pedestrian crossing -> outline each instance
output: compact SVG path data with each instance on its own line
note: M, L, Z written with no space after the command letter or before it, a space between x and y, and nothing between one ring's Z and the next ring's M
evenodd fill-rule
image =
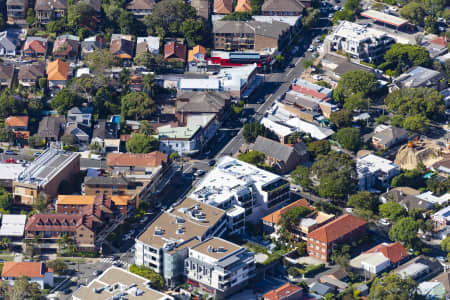
M111 264L111 266L114 262L113 258L107 257L103 258L100 261L103 263ZM116 260L116 262L120 263L121 267L123 267L127 269L128 268L130 264L126 262L119 259L120 260Z

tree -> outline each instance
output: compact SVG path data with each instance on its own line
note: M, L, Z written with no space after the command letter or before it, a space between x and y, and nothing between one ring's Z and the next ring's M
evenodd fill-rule
M346 149L352 151L356 151L358 150L361 143L360 138L360 133L359 129L350 127L346 127L348 128L341 128L336 134L336 140Z
M302 274L300 272L298 269L299 268L293 267L289 267L287 271L289 273L287 274L295 278L296 277Z
M5 118L10 117L8 116L20 114L23 112L23 108L22 103L17 97L13 95L11 91L7 89L2 92L0 96L0 117Z
M68 269L68 265L61 259L57 259L47 262L47 266L51 268L55 271L56 274L62 274Z
M330 117L330 121L334 124L339 128L343 127L347 127L351 126L352 122L352 110L343 109L342 110L336 111L331 113Z
M127 151L133 153L149 153L155 151L159 149L159 141L155 138L153 136L149 136L141 134L133 134L129 140L127 141L126 146Z
M393 272L391 272L385 276L381 277L375 277L370 290L367 300L378 300L382 299L391 300L414 299L416 295L417 285L415 281L410 277L404 278L398 274Z
M34 26L36 19L36 15L33 9L34 8L28 8L27 12L26 21L29 27L30 27Z
M12 205L13 199L12 195L8 192L2 187L0 189L0 208L8 211L11 206Z
M22 276L15 280L11 295L13 300L32 299L41 299L45 298L42 292L38 283L34 282L30 283L28 277Z
M41 137L36 135L32 135L34 136L30 136L28 140L28 145L32 148L41 148L45 146L44 142L44 138Z
M104 75L115 63L115 58L111 52L109 50L105 49L98 49L90 53L85 60L85 63L94 74L99 75Z
M354 94L358 94L362 97L370 97L372 93L376 91L378 86L378 82L374 74L360 70L356 70L345 73L338 82L337 88L333 90L333 96L336 101L341 103L345 103L347 98Z
M395 202L388 202L381 204L379 207L379 211L381 216L395 222L397 220L406 216L407 214L405 208L400 205L399 203Z
M141 122L140 120L139 132L140 134L149 135L154 135L155 133L154 129L151 127L150 122L146 120L142 120Z
M320 9L314 9L311 7L306 9L306 13L307 13L306 17L302 18L302 22L305 29L310 29L316 26L320 20Z
M182 23L180 28L180 32L186 39L188 46L188 47L192 47L198 44L206 42L205 41L205 37L206 37L208 33L208 29L205 23L202 19L187 19Z
M136 24L134 16L132 13L125 10L121 10L118 20L119 27L122 34L132 34L135 32Z
M247 143L253 143L259 135L260 136L266 137L270 137L272 136L272 132L264 126L264 125L257 122L253 122L251 123L246 123L243 128L243 135Z
M392 227L389 232L389 238L394 241L401 242L405 243L408 247L412 247L417 239L417 235L419 227L417 223L413 218L409 217L405 217L397 221Z
M403 6L400 10L400 14L402 17L407 19L413 23L417 25L421 25L422 26L424 25L424 21L426 14L425 10L422 4L418 4L420 3L413 1Z
M70 109L75 106L79 105L80 101L79 97L77 95L67 88L64 88L58 92L52 100L50 104L53 109L56 109L59 114L64 114Z
M296 251L299 256L303 256L307 254L307 246L306 242L300 242L295 245L296 247Z
M253 150L251 150L250 152L244 153L239 154L238 159L251 164L258 166L264 164L265 160L265 156L263 153Z
M407 170L396 176L392 179L391 186L394 187L399 187L406 186L411 187L417 189L424 187L425 187L425 179L422 177L426 174L426 169L414 168L416 169L411 170Z
M135 64L139 66L150 67L152 64L154 60L154 56L151 54L147 52L141 52L137 54L134 59Z
M156 106L154 101L147 94L143 92L132 92L122 97L121 102L122 106L122 116L129 118L133 118L136 120L141 120L150 117L152 113L156 110Z
M0 241L0 248L3 249L8 249L11 243L11 239L4 237L6 238L2 238Z
M428 121L425 116L416 115L414 116L409 116L405 118L402 124L402 128L403 127L407 130L420 133L427 133L429 129L428 126Z
M378 201L376 197L371 193L367 191L359 191L358 193L351 196L350 197L347 203L348 206L356 209L363 210L368 210L374 213L376 213L378 208Z
M314 60L312 59L307 59L302 61L302 66L303 64L304 69L308 69L310 67L314 65Z
M441 243L441 249L446 252L450 253L450 236L448 237L446 237Z
M307 215L311 212L311 209L303 206L295 206L291 208L290 208L282 214L281 218L278 223L278 225L280 225L282 229L287 231L290 232L295 229L298 224L299 220L303 217Z
M297 166L296 169L291 172L291 177L292 179L294 184L299 185L301 186L303 190L307 190L311 189L312 185L312 182L310 178L311 174L311 169L307 167L301 166Z
M44 212L45 207L46 209L47 203L47 198L43 195L45 194L39 193L36 198L33 205L33 208L40 212Z
M80 25L83 26L89 26L91 22L92 18L95 14L95 12L91 6L84 2L78 2L80 3L73 4L68 6L67 15L67 23L68 27L73 28L75 32L78 31Z
M364 109L368 109L368 108L370 104L370 99L365 97L360 93L356 93L351 95L345 100L344 107L347 110L352 111Z
M325 155L330 152L331 148L330 142L327 140L320 140L318 141L314 141L309 144L308 145L307 149L309 153L316 157L317 156L323 154L321 155Z
M164 280L161 275L158 274L150 268L149 267L141 266L137 266L134 264L130 266L129 271L133 273L143 277L149 280L150 282L151 287L157 290L162 290L164 287Z
M380 65L379 68L385 70L389 69L394 71L396 77L411 67L416 66L431 67L432 61L427 50L420 46L415 45L403 44L396 43L389 48L384 55L385 62Z

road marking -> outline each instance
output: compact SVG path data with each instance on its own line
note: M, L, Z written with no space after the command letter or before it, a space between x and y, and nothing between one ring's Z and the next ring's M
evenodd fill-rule
M288 77L290 74L294 69L291 69L287 74Z

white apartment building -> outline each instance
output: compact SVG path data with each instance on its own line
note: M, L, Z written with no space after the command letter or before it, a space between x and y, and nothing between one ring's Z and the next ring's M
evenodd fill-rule
M363 25L347 21L342 21L337 25L332 33L326 37L324 45L325 52L332 52L341 51L350 55L354 58L370 62L378 59L395 41L392 37L388 36L385 32Z
M377 185L382 187L386 187L389 183L392 178L400 173L400 167L391 161L370 153L358 158L356 163L358 176L358 186L359 190L369 190L373 187Z
M193 247L188 250L188 258L184 261L185 272L188 282L193 285L198 286L214 294L216 299L223 299L238 291L247 285L249 279L253 278L256 274L256 270L254 254L248 251L247 249L217 237L213 237Z
M227 222L224 211L218 208L188 198L184 200L157 217L135 241L135 261L136 265L150 267L163 276L168 286L173 286L183 278L184 274L184 261L188 255L188 249L198 244L209 237L214 236L221 236L227 229Z
M229 156L223 156L217 163L214 169L209 172L201 181L190 195L192 199L226 210L230 209L234 206L235 209L227 211L227 216L231 221L242 218L245 213L245 219L256 220L270 212L277 209L290 198L289 186L289 182L282 177L273 173L260 169L255 166L236 159ZM238 233L243 231L245 227L237 228L232 228L232 233ZM242 219L242 226L244 226L244 219Z

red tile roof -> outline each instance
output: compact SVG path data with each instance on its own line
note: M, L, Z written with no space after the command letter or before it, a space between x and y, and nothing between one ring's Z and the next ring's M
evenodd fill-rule
M446 37L437 37L435 38L430 41L430 43L444 47L447 47L448 43L445 38Z
M27 127L29 117L27 116L10 116L5 121L9 127Z
M187 49L185 45L175 42L169 42L164 45L164 58L169 59L176 59L180 60L184 62L186 59L186 51Z
M163 163L166 163L168 158L167 154L157 151L145 154L121 153L109 153L107 156L107 165L110 167L118 167L122 166L126 167L130 166L141 167L155 167L159 166Z
M42 278L46 272L53 272L53 269L46 267L45 263L39 262L4 262L1 277L17 277L26 276L32 278Z
M393 243L389 244L385 243L380 244L365 252L366 253L372 253L381 252L385 257L389 259L391 263L397 263L405 258L409 256L407 250L402 244L397 242L398 243Z
M76 228L88 221L83 215L77 215L55 214L35 214L30 218L28 220L25 229L27 231L40 231L63 232L75 232ZM91 225L84 224L89 227Z
M318 92L318 91L302 86L298 85L292 85L292 89L293 91L307 95L321 100L326 98L328 97L326 94Z
M348 214L342 216L325 225L320 227L312 232L308 234L308 238L312 238L328 244L349 233L367 224L367 222L361 219Z
M282 286L276 289L270 291L265 294L264 293L263 299L266 300L272 300L293 299L300 299L300 297L296 298L291 297L294 293L298 293L299 297L302 292L302 288L299 287L288 282Z
M300 199L296 201L264 217L263 220L269 223L275 224L279 224L278 223L284 213L291 208L294 207L302 206L308 208L313 209L310 205L306 199Z
M29 42L27 42L25 43L24 50L25 52L30 51L37 53L44 54L46 54L47 50L47 43L42 41L37 40L33 40Z

